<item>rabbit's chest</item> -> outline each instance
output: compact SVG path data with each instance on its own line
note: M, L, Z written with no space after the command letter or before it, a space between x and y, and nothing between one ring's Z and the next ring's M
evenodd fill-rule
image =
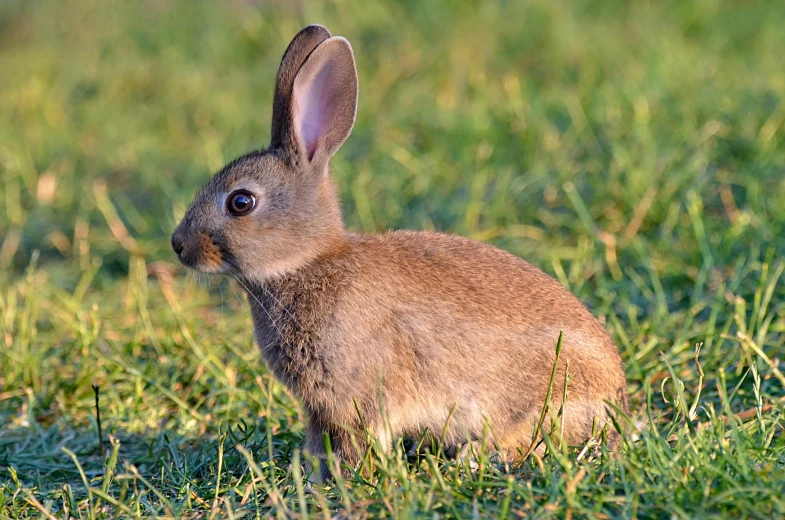
M299 291L274 291L275 287L264 287L263 290L250 292L248 297L252 313L255 335L264 361L276 377L296 394L307 401L319 400L321 395L333 392L332 383L340 366L336 351L323 341L323 332L331 314L331 306L329 302L311 297Z

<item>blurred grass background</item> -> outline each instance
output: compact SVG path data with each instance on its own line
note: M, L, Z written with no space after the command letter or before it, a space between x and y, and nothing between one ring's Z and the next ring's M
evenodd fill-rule
M4 343L0 351L0 514L10 517L36 516L42 509L59 515L170 514L176 516L242 510L295 514L300 506L288 463L302 436L298 405L268 376L252 344L248 314L232 284L216 279L199 282L176 266L168 236L198 189L224 162L268 143L272 90L280 57L292 36L307 23L321 23L353 43L360 76L360 106L355 132L332 162L350 230L374 232L390 228L439 229L488 241L536 263L571 289L603 319L623 352L635 412L651 420L621 457L583 465L572 452L516 474L513 484L499 468L484 478L464 474L435 491L418 468L380 470L374 485L303 500L318 511L354 507L353 514L502 514L504 505L522 514L645 517L712 515L775 517L784 513L782 420L783 268L785 209L785 3L761 1L625 2L612 0L463 2L369 1L5 1L0 4L0 289ZM117 439L124 479L108 478L95 431L92 383L101 384L104 431ZM257 484L237 441L256 455L271 487L242 502L243 493ZM63 447L74 451L86 470L87 485ZM86 491L104 485L119 506Z

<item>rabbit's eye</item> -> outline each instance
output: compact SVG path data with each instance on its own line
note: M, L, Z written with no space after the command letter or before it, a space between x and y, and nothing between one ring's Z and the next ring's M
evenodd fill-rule
M229 213L236 216L245 215L255 208L256 199L250 192L243 190L239 190L232 193L229 197L227 203L227 209Z

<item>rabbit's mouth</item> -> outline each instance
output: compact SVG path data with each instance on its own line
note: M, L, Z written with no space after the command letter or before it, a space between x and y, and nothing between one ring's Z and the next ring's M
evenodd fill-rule
M220 271L224 264L223 257L221 250L215 243L208 234L201 232L197 232L197 240L198 244L196 258L199 271L210 273L215 273Z
M232 264L232 260L213 239L210 235L202 231L197 231L196 234L185 239L179 229L172 235L172 246L181 263L187 267L206 274L218 274L228 272Z

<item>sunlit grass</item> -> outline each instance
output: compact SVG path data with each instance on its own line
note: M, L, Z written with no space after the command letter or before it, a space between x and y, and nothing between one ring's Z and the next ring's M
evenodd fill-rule
M773 2L509 2L443 3L431 2L109 2L3 1L0 12L0 517L212 516L481 517L509 516L614 518L777 517L785 516L783 418L785 198L785 30L785 7ZM492 242L540 266L579 296L606 325L621 349L629 381L632 421L619 454L609 454L600 444L533 455L525 465L507 467L480 453L473 472L466 460L446 460L438 451L415 458L399 445L390 456L369 452L359 473L326 487L308 488L291 461L303 460L301 406L264 368L252 339L250 317L239 288L227 281L188 274L175 265L168 236L195 192L223 162L267 143L274 76L284 48L297 29L317 21L353 42L360 75L360 107L355 132L332 163L350 229L371 231L405 227L445 230ZM99 451L93 385L99 385L105 453Z

